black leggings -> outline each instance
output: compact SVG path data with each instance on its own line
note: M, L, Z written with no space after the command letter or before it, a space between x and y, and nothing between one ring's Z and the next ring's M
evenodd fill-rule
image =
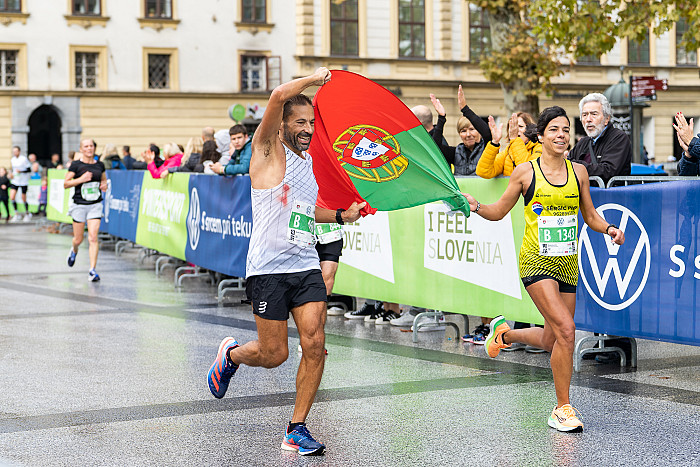
M7 216L8 217L10 216L9 203L9 199L2 199L0 202L1 203L4 205Z

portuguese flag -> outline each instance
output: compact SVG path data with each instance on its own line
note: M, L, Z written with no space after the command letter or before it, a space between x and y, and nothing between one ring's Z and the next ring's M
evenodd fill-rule
M319 187L317 205L331 209L346 208L354 201L368 203L361 215L374 214L377 210L388 211L411 207L442 200L454 210L459 210L469 217L469 205L459 189L452 173L440 150L412 112L391 92L363 76L345 71L334 70L330 81L320 88L313 100L315 111L315 131L309 151L313 158L313 168Z

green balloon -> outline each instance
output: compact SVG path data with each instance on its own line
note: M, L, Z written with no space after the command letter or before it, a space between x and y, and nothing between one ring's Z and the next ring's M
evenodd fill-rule
M228 114L230 118L237 122L239 122L244 118L246 114L246 110L244 106L240 104L236 104L228 107Z

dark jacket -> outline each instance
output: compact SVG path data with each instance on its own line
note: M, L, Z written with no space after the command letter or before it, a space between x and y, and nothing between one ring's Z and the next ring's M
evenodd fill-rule
M111 156L105 156L102 161L105 166L105 169L109 170L110 169L116 169L125 170L126 168L118 155L113 155Z
M124 157L123 157L122 161L124 164L127 170L131 170L134 168L133 165L136 161L130 154Z
M631 174L631 167L632 149L630 140L626 133L608 124L594 145L592 138L586 136L579 141L570 152L568 156L569 160L581 163L586 166L589 176L600 176L606 184L609 179L615 176L626 176Z
M185 163L178 167L174 167L169 169L170 172L203 172L203 167L200 162L201 154L199 153L191 153L188 159Z
M469 120L482 137L481 141L470 150L462 143L456 147L447 145L443 136L444 126L446 122L446 116L438 116L438 121L431 135L448 163L454 165L454 171L455 175L472 175L476 172L476 167L487 142L491 141L491 134L489 126L483 119L478 116L467 106L460 110L464 116Z
M700 176L700 134L692 139L688 146L687 158L685 154L681 156L677 167L679 176Z

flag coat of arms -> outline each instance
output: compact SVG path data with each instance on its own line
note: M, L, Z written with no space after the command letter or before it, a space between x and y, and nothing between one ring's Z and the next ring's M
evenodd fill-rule
M315 129L309 152L314 159L314 171L319 187L317 205L331 209L346 208L353 202L367 201L368 205L362 211L363 215L372 214L378 210L387 211L411 207L442 200L453 210L458 210L469 216L469 205L459 189L452 173L440 150L412 112L391 92L363 76L345 71L334 70L330 81L320 88L314 97Z

